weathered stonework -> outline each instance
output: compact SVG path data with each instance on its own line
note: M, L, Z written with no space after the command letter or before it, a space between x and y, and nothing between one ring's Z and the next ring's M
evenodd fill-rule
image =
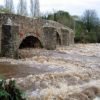
M54 27L45 27L43 28L44 34L44 39L45 37L44 41L45 43L44 47L48 49L48 50L52 49L52 50L56 48L56 31ZM48 30L49 30L49 31L48 32Z
M18 47L17 38L18 40L18 35L17 35L19 31L19 27L18 26L4 25L2 27L2 31L3 35L2 33L1 47L1 56L5 57L16 58L17 58L18 54L17 56L18 52L18 48L15 47Z
M69 45L74 43L74 34L72 30L66 26L63 25L54 21L39 19L34 19L27 17L18 15L10 14L0 14L0 52L2 56L7 57L16 58L14 57L18 55L18 53L17 53L21 43L28 37L30 36L34 37L41 42L42 46L47 49L55 49L57 44L64 45ZM8 19L11 19L12 23L13 24L9 25L6 24ZM37 44L36 43L34 44L33 42L34 48ZM27 41L26 42L27 44ZM58 42L60 43L57 43Z

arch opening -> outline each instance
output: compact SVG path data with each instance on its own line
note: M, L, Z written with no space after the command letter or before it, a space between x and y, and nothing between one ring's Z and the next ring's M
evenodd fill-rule
M56 41L57 45L61 45L61 39L58 33L56 33Z
M42 48L42 45L39 39L33 36L29 36L25 38L21 43L19 47L19 49L30 48Z

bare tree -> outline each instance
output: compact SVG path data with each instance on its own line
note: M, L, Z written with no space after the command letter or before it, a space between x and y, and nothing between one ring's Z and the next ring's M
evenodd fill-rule
M100 38L98 37L100 37L100 33L99 29L100 27L99 22L100 22L97 14L95 10L86 10L83 14L81 21L82 22L83 34L82 33L84 40L84 41L93 42L91 43L95 42L99 42L98 41L100 42Z
M30 13L33 18L34 15L34 0L30 0Z
M27 5L26 0L20 0L17 8L17 12L19 15L26 16L27 14Z
M99 25L99 19L95 10L86 10L83 15L82 17L82 21L84 25L86 30L89 32L90 32L96 29Z
M14 13L14 7L13 0L5 0L5 10L6 8L9 12L10 13Z
M30 9L32 18L34 16L35 17L39 17L40 15L40 9L39 0L30 0L30 4L31 6Z

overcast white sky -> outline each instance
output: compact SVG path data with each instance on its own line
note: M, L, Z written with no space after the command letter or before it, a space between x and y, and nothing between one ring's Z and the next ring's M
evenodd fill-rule
M95 9L99 16L100 18L100 0L40 0L40 6L41 12L45 12L43 13L47 12L51 12L59 10L64 10L69 12L70 14L75 15L82 15L83 12L87 9ZM3 4L3 1L5 0L0 0L0 4ZM14 3L17 4L18 0L14 0ZM30 0L27 0L28 3Z

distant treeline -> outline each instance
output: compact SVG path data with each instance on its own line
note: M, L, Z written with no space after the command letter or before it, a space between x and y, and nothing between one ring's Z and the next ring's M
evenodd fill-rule
M77 43L81 43L79 42L84 43L95 43L100 42L100 21L95 10L86 10L81 17L79 16L72 16L67 12L63 11L59 11L52 13L54 14L49 14L45 16L46 15L42 16L43 19L52 20L56 21L65 25L69 27L74 30L75 34L75 42Z

